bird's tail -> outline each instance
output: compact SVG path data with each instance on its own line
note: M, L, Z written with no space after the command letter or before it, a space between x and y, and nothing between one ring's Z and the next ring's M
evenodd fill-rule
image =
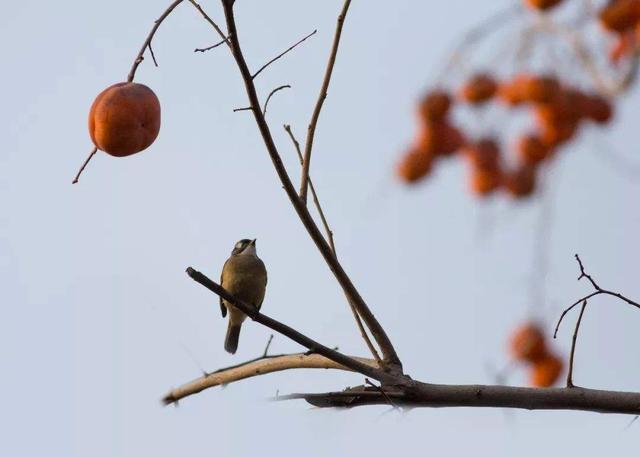
M237 350L240 333L241 328L241 324L233 323L229 318L229 322L225 340L224 345L225 350L233 355Z

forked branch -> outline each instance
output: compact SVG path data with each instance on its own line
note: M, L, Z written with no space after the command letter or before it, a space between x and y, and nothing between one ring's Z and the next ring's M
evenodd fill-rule
M127 82L131 82L134 80L137 69L140 64L144 59L144 54L148 48L152 54L153 52L151 46L152 39L160 25L183 0L176 0L166 9L158 19L154 21L154 25L148 35L134 60L133 64L127 78ZM153 56L154 63L157 64L155 60L155 56Z
M231 50L241 75L255 120L268 152L285 191L300 219L345 293L353 303L358 313L369 329L382 351L385 368L392 371L401 372L402 366L399 358L388 336L359 293L335 256L309 212L306 205L298 195L285 168L278 150L273 139L270 129L262 113L254 82L241 49L233 9L233 0L222 0L229 37L231 44Z
M556 338L559 328L563 320L567 313L580 304L598 295L608 295L619 299L636 308L640 309L640 303L631 300L619 293L604 289L601 288L590 275L586 273L582 261L577 253L575 257L580 269L580 275L577 280L585 278L589 281L595 290L596 291L579 299L564 310L561 315L556 325L554 333L554 338Z

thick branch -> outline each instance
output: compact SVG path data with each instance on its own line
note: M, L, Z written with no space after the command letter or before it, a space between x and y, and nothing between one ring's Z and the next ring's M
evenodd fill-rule
M219 285L200 272L190 267L186 271L189 276L194 280L232 304L247 315L251 319L295 341L308 349L313 353L320 354L331 360L352 370L381 381L395 384L399 382L398 378L387 373L379 369L345 355L335 350L329 348L315 341L292 328L261 313L254 307L240 300L232 295Z
M345 294L352 300L358 312L370 330L381 349L385 365L390 369L397 371L402 371L402 365L388 336L367 305L334 255L318 227L311 216L306 206L298 196L288 175L262 112L252 77L245 60L240 45L233 10L233 0L222 0L231 44L231 50L245 85L245 89L259 130L283 187L299 217L331 270L343 289Z
M296 353L262 357L234 366L221 369L196 379L170 391L163 399L163 404L170 404L209 388L275 372L293 369L333 369L349 371L353 370L318 354ZM374 360L351 356L349 357L374 368L378 367Z
M385 389L386 396L372 388L363 388L351 389L343 392L295 394L277 397L281 400L303 399L318 407L350 407L383 404L388 404L390 398L395 405L410 407L485 407L514 408L532 410L574 410L606 413L629 414L636 415L640 413L640 393L597 390L578 387L568 388L531 388L504 386L476 385L437 385L412 382L413 389Z
M327 96L327 93L336 59L344 21L350 5L351 0L345 0L342 10L338 18L332 46L320 92L308 128L304 153L304 158L300 192L300 198L306 204L311 155L316 128L322 108L324 102Z

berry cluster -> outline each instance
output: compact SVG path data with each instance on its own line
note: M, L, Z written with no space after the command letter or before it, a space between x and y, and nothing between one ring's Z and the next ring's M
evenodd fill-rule
M415 183L428 175L436 158L454 155L457 151L466 157L470 168L469 183L472 193L486 197L501 188L516 199L531 195L535 188L537 169L542 163L552 157L565 144L574 138L583 122L607 124L613 116L611 101L597 94L583 91L552 76L521 73L508 80L500 82L489 74L479 73L471 77L460 89L457 98L440 89L428 92L419 105L420 130L415 142L401 160L397 169L398 176L406 183ZM533 115L534 125L531 131L520 136L513 147L514 158L503 157L499 140L491 137L470 139L448 118L454 100L464 104L479 107L491 101L498 101L509 110L518 107L529 107Z
M572 71L559 76L560 72L553 68L546 70L509 72L509 76L499 76L495 73L480 72L470 75L456 90L443 89L443 85L428 92L418 103L419 128L416 139L400 159L396 169L399 179L408 184L417 183L429 175L437 161L443 157L465 156L469 168L468 181L471 192L481 198L502 191L516 200L531 196L536 190L540 167L556 156L563 146L576 139L583 125L589 123L604 126L613 118L613 98L618 93L593 84L598 90L588 89L581 76ZM639 59L640 53L640 0L610 0L596 13L589 16L590 24L597 22L604 31L614 39L614 47L610 53L611 62L618 63L625 58ZM495 104L510 116L523 109L530 114L529 126L515 138L506 138L506 133L488 135L472 133L472 129L456 125L452 112L457 107L477 112L482 109L495 109ZM525 5L545 16L548 11L561 4L563 0L524 0Z

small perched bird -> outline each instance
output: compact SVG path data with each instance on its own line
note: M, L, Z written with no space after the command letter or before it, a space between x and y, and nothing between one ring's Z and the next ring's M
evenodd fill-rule
M242 239L236 243L229 258L223 266L221 277L221 284L224 289L239 299L260 309L264 298L267 281L267 274L265 266L261 259L257 256L256 247L256 240ZM220 305L223 318L229 312L228 326L224 346L226 351L232 354L236 353L242 323L246 318L246 314L224 299L220 298Z

